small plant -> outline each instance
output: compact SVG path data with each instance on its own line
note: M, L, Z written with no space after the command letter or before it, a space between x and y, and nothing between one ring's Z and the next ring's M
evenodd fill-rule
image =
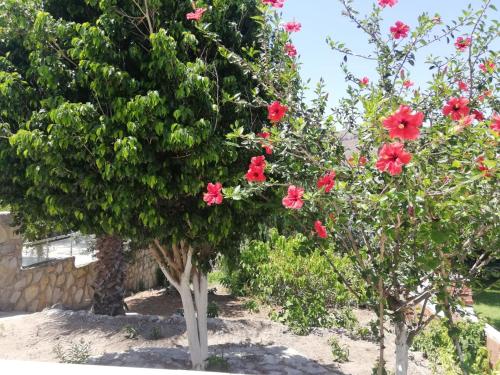
M358 325L358 321L352 310L348 308L342 308L334 312L334 319L333 319L335 326L343 328L351 331L355 329Z
M157 326L155 326L151 329L150 336L150 340L159 340L163 338L161 327Z
M377 359L375 363L373 368L372 369L371 375L378 375L379 359ZM386 370L385 365L382 369L382 375L391 375L392 373Z
M355 332L355 335L363 340L368 340L372 338L372 333L368 327L365 327L361 326L357 328Z
M260 311L258 303L254 300L247 300L243 305L244 309L245 309L253 313L257 313Z
M210 318L215 318L219 316L219 309L218 305L214 302L213 301L209 303L207 307L207 317Z
M127 339L137 339L138 335L138 332L136 328L130 325L127 325L123 327L123 330Z
M82 338L79 342L75 343L71 343L71 345L67 350L63 349L60 343L55 346L53 350L56 356L61 363L79 364L83 364L87 362L91 355L91 342L87 342Z
M341 345L336 337L331 337L328 342L330 346L333 359L334 362L342 363L350 361L349 360L349 351L347 346L345 345Z
M214 356L210 356L207 360L207 371L228 371L229 369L229 365L227 360L221 355L222 356L212 355Z

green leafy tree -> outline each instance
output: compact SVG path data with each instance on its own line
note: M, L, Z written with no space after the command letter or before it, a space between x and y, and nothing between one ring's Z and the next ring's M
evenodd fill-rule
M3 122L1 127L3 134L0 145L3 172L1 179L0 198L6 201L12 206L24 237L29 239L42 238L55 234L79 229L78 223L73 220L73 216L68 219L62 215L47 215L43 197L31 192L31 182L24 177L28 164L16 156L16 151L9 145L8 136L19 130L31 117L33 112L42 109L36 99L45 95L40 86L32 84L35 77L30 70L30 53L32 46L27 42L35 22L37 11L42 10L42 3L37 1L7 1L1 4L1 14L10 16L2 18L1 40L0 47L2 55L1 87L3 91L1 107L3 111ZM99 261L96 277L93 285L94 291L92 310L99 314L113 315L124 314L124 290L125 264L123 260L122 241L118 238L96 231L101 235L96 242L97 257ZM55 1L47 1L44 5L53 12L54 17L74 18L91 20L93 16L87 13L92 13L89 7L83 2L66 6ZM55 88L50 95L64 95L65 88ZM52 48L59 49L57 40Z
M398 2L380 0L366 17L361 16L350 0L340 0L343 12L368 38L373 50L370 54L357 53L341 42L329 41L331 47L345 56L342 68L349 83L346 97L334 108L333 115L325 116L326 94L320 89L313 109L306 111L289 103L291 114L279 124L267 130L275 152L266 162L252 163L254 175L246 175L246 182L236 187L237 197L255 201L269 190L280 193L286 211L278 213L293 230L309 233L324 247L334 246L337 251L350 257L367 285L367 291L380 322L380 353L378 373L384 372L384 319L388 315L396 326L396 374L406 374L408 367L408 349L414 338L437 315L423 313L434 302L437 312L443 312L463 373L471 372L464 355L454 320L460 305L459 295L463 286L478 277L487 264L499 258L498 215L498 115L494 114L499 107L498 90L497 54L488 48L498 34L498 21L488 21L487 14L496 10L489 0L484 0L478 10L468 9L450 26L443 26L439 16L420 15L417 26L410 29L402 23L387 31L380 28L384 7ZM422 49L433 43L446 43L447 39L456 45L456 52L449 56L429 57L426 62L433 74L426 88L419 88L411 80L411 72ZM360 58L372 61L377 65L378 79L359 79L348 69L349 58ZM237 131L228 137L255 151L260 144L255 135ZM342 142L347 132L357 139L357 151L347 150ZM349 288L353 286L338 269L332 268ZM225 197L234 198L228 191Z
M21 64L12 55L3 55L4 70L15 83L6 82L1 86L19 96L19 104L5 102L2 111L8 115L3 124L4 134L0 164L9 171L3 178L9 189L1 194L1 200L10 203L21 224L26 227L40 221L112 238L126 238L150 248L170 283L179 290L183 303L193 368L202 369L208 356L207 339L207 271L217 253L234 251L240 238L264 213L243 200L209 208L202 198L208 184L234 185L248 156L247 149L235 150L226 139L227 134L240 127L246 132L258 131L265 120L268 99L290 91L290 100L297 83L292 59L283 58L284 33L272 33L266 22L267 7L253 0L214 0L209 3L172 0L77 0L69 2L47 1L41 11L20 7L14 0L7 3L21 11L10 14L18 34L5 33L4 40L22 46L23 54Z

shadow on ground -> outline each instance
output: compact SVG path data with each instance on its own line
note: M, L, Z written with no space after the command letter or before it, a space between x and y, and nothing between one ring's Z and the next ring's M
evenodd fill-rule
M331 366L326 367L313 360L309 359L292 349L280 346L240 345L229 344L209 346L210 355L220 357L228 366L226 372L235 373L281 375L344 375L344 373ZM175 348L134 348L122 353L106 353L98 357L94 357L89 360L89 364L172 369L189 369L190 364L187 348L179 346Z
M126 299L127 306L131 312L136 312L142 314L151 314L165 316L169 316L175 313L182 308L181 300L179 295L176 290L161 289L142 292L138 293ZM215 302L219 309L219 316L226 318L241 318L247 316L249 312L245 308L245 298L240 298L229 295L219 294L209 294L209 302Z

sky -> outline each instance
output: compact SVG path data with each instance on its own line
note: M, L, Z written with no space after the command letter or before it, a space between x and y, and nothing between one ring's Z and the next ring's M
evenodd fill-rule
M369 51L366 37L364 33L356 28L346 17L341 15L342 5L338 0L286 0L284 8L280 10L283 15L283 22L294 21L302 23L302 31L292 34L292 40L300 55L299 60L301 64L301 75L304 80L311 79L309 86L312 91L320 78L324 78L330 97L330 104L336 102L340 97L344 96L346 85L340 65L344 55L330 49L326 42L328 36L337 41L344 42L350 49L361 53ZM389 35L389 28L397 21L402 21L412 28L417 24L417 18L421 13L426 12L432 16L438 13L444 23L450 23L451 19L456 19L468 5L472 4L474 8L479 8L482 4L482 0L399 0L398 4L392 8L386 7L382 13L384 20L384 27ZM415 87L425 87L425 82L432 76L428 65L424 64L425 57L431 54L436 55L449 54L454 51L453 44L447 45L445 41L428 47L418 55L415 66L411 71L410 79L415 82ZM366 76L375 80L377 79L373 64L367 60L356 58L349 58L349 66L351 71L360 78ZM368 13L376 0L354 0L354 7L364 14ZM498 18L498 13L490 11L490 18ZM494 4L500 9L500 0L492 0ZM310 92L308 98L313 97Z

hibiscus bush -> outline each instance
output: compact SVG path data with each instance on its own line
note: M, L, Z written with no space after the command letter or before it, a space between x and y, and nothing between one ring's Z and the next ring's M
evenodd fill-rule
M240 128L228 137L232 143L255 150L256 156L250 160L248 173L241 172L244 183L224 190L224 197L237 200L250 199L256 203L278 192L282 197L282 223L316 240L319 247L330 248L351 258L367 286L367 292L382 325L386 315L394 322L396 331L396 374L406 374L408 364L408 348L414 338L435 316L416 312L417 305L422 312L431 301L447 317L447 327L463 371L468 372L454 320L460 301L458 296L463 285L480 276L485 266L499 256L497 166L499 126L497 86L496 53L488 48L497 35L497 21L488 21L487 14L496 10L489 0L483 0L477 10L469 9L449 25L444 25L438 15L421 14L416 25L410 26L399 20L388 30L383 30L381 24L385 6L397 6L397 0L379 0L368 15L361 16L350 0L340 0L343 12L368 38L373 51L365 55L347 48L343 43L329 40L330 47L346 56L341 67L349 84L346 95L333 110L333 115L326 115L326 95L320 88L312 109L285 97L269 105L269 126L260 134L246 133ZM377 65L377 77L357 78L348 67L349 55L374 61ZM416 60L428 44L453 42L456 51L448 56L432 56L424 61ZM427 63L432 75L430 82L411 82L412 67L417 63ZM347 133L358 140L355 152L345 149L341 141ZM330 267L347 288L354 290L352 282L335 267ZM384 361L384 330L380 329L380 370L381 374ZM282 7L284 2L267 1L271 6Z

